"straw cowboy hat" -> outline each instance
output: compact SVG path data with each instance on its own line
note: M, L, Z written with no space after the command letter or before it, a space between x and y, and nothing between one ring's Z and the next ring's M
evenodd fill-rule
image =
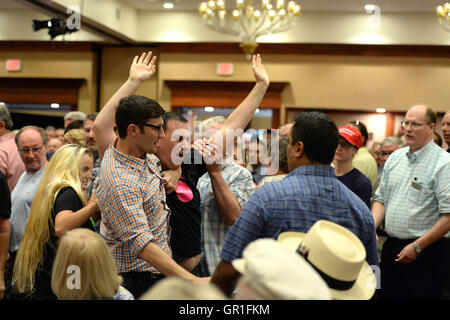
M326 283L314 269L306 262L304 258L280 244L275 239L263 238L252 242L243 250L243 259L236 259L232 261L233 267L243 275L244 280L253 292L257 294L260 298L268 300L328 300L332 299L331 293Z
M293 232L283 232L278 237L278 241L294 252L304 256L307 261L311 264L322 277L328 285L334 299L343 300L368 300L373 296L376 286L376 278L370 267L365 260L366 256L365 248L357 236L347 229L335 223L324 220L318 220L310 229L307 233Z

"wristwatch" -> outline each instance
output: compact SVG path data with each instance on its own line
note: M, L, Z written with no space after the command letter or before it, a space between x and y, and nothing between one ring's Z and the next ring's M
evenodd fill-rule
M417 254L420 254L422 251L422 249L420 248L416 242L415 240L412 244Z

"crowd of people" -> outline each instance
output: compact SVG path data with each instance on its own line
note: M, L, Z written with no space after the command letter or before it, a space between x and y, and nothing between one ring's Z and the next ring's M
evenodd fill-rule
M133 58L128 77L99 113L69 112L64 119L64 128L28 126L15 130L8 109L0 105L0 298L42 300L70 299L141 300L166 299L300 299L337 300L450 299L450 150L444 150L435 127L440 120L428 105L415 105L408 109L397 135L369 144L369 130L362 121L354 120L339 128L325 113L317 111L300 112L292 122L246 140L243 134L271 83L260 56L253 56L252 67L255 83L248 95L227 118L214 117L201 122L199 137L193 136L189 121L179 114L165 111L157 101L134 93L156 72L156 57L149 52ZM450 146L450 114L449 110L442 119L444 141Z

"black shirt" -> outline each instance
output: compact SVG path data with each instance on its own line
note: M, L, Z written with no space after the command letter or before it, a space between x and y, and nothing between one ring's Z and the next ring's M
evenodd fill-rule
M46 243L44 254L44 260L42 268L38 268L37 273L36 271L35 286L36 292L33 299L56 299L56 298L51 289L51 273L54 259L56 255L56 251L58 243L58 238L55 234L54 227L51 231L50 242ZM69 187L64 187L59 192L56 198L53 207L52 216L53 226L55 222L56 215L61 211L68 210L75 212L83 208L83 203L73 188ZM82 227L93 230L92 226L88 220Z
M206 166L200 154L196 150L191 150L181 165L182 171L181 177L175 190L171 193L167 195L167 203L171 211L169 223L171 228L171 244L174 260L178 262L196 255L201 252L201 232L200 228L201 222L200 199L200 194L196 187L199 179L203 174L207 172Z
M9 186L8 186L6 177L0 170L0 218L7 219L9 219L11 214L11 196Z
M356 168L355 168L343 176L337 176L338 180L342 182L345 185L363 201L367 205L370 210L371 208L371 204L372 188L370 180Z

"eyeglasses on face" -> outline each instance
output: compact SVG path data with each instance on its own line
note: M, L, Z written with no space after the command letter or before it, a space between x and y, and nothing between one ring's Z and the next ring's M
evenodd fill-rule
M415 129L420 127L424 125L428 125L430 123L419 123L406 121L402 121L401 124L401 125L404 129L410 126L411 124L411 127Z
M338 143L338 145L342 147L344 149L348 149L354 146L348 142L344 140L340 140Z
M163 125L156 126L156 125L149 124L145 123L136 123L136 124L145 126L153 128L158 134L160 134L162 129L163 129Z
M43 147L44 146L39 146L41 147L24 148L19 149L19 152L24 155L28 154L30 151L34 154L38 153Z
M389 155L393 152L378 152L378 156L382 158L386 157L387 156L391 156Z

